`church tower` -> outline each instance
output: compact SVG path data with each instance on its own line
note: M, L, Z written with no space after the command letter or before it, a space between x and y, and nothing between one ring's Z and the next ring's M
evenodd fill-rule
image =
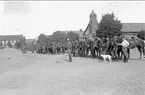
M96 31L98 28L97 16L95 12L94 11L93 9L92 12L90 14L90 20L89 25L90 23L90 30L89 28L90 32L91 37L95 36L96 35Z
M93 9L92 12L90 14L90 20L88 25L83 34L85 38L86 37L92 39L94 39L92 38L96 36L96 30L98 29L98 25L97 16L95 12L94 11Z
M94 11L93 9L92 12L90 14L90 23L94 25L97 25L98 24L97 20L97 16L95 12Z

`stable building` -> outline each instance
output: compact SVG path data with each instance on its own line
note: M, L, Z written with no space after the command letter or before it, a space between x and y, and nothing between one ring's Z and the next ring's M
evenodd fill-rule
M123 35L129 37L136 36L141 30L145 30L145 23L123 23L123 27L121 31L122 31Z

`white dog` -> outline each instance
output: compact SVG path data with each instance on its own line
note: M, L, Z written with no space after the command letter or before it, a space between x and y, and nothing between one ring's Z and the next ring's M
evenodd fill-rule
M109 55L102 54L100 55L103 59L105 63L108 58L109 62L112 62L112 57L113 56Z

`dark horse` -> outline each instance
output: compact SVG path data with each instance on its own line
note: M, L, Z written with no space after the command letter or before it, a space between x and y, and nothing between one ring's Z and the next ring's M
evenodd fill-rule
M93 41L92 41L88 39L86 39L84 46L84 52L85 56L88 56L89 52L90 51L93 57L95 56L93 52Z
M84 51L85 55L88 56L90 50L92 56L95 58L96 57L95 50L96 52L95 48L96 50L96 46L94 46L94 41L90 40L91 39L87 39L85 40Z
M101 47L100 49L101 45L102 41L101 43L102 40L100 39L102 38L96 37L93 44L94 53L96 56L96 52L98 57L99 56L101 55Z
M101 55L102 47L101 49L102 42L101 38L97 37L96 36L93 42L93 40L89 40L88 38L87 43L87 56L89 51L90 51L92 56L95 58L95 57L99 57ZM97 54L96 55L96 53L97 53Z
M112 39L111 37L107 43L107 53L112 56L113 59L118 59L117 52L118 50L118 46L116 41L112 36Z
M145 45L144 40L138 38L132 37L133 38L129 39L128 38L129 44L130 42L129 49L132 49L137 48L140 54L140 59L142 59L142 55L144 55L145 58L145 47L144 49Z

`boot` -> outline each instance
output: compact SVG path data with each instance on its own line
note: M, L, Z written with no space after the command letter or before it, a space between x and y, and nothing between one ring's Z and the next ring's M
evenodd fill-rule
M70 54L69 57L69 62L72 62L72 58Z

